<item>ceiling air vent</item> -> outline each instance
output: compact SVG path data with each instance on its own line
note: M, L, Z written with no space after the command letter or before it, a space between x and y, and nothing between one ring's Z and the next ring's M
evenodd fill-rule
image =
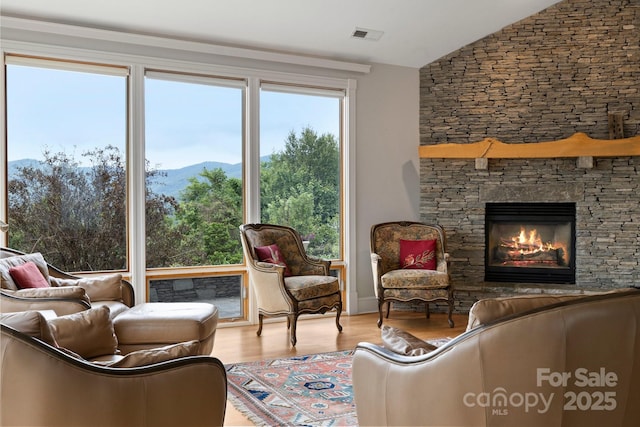
M355 30L352 36L356 38L366 38L366 37L368 33L367 31L359 30Z
M383 34L383 31L374 30L363 28L356 27L352 34L353 39L354 38L368 40L375 41L379 40Z

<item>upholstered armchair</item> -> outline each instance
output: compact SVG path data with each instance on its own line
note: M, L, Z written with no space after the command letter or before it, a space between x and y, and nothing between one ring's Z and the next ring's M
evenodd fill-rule
M79 312L92 307L105 306L109 307L112 319L135 304L133 286L118 273L87 277L80 277L69 274L47 263L40 253L27 254L13 249L2 247L0 251L0 312L13 312L33 310L54 310L58 316ZM27 263L34 263L48 286L39 288L20 288L10 273L9 268L23 266Z
M74 338L85 343L75 343L74 350L88 352L85 356L103 352L108 339L96 340L97 336L105 335L106 328L102 327L73 336L61 332L62 324L57 324L57 337L38 312L3 313L0 343L0 425L7 426L154 426L223 426L226 407L227 383L225 367L217 358L194 355L186 350L176 351L178 345L160 349L154 353L146 350L125 356L120 361L128 360L127 364L105 366L69 350L62 342ZM99 314L107 309L103 307L69 315L76 316L95 311ZM94 325L96 320L82 321L83 325ZM183 350L198 343L184 343Z
M387 318L389 314L391 302L399 302L422 301L426 303L426 317L430 317L429 302L441 300L448 302L448 324L453 327L452 313L454 302L452 288L448 268L449 256L446 250L446 235L440 226L407 221L398 221L376 224L371 227L370 247L373 278L379 313L378 327L382 326L383 306L387 302Z
M298 317L303 314L324 313L333 309L337 310L336 323L338 331L343 331L339 321L342 309L342 300L338 278L330 275L330 262L307 256L299 233L290 227L266 224L245 224L240 226L242 244L249 275L250 285L256 296L259 315L259 325L257 334L261 335L264 317L286 316L292 346L296 345L296 326Z

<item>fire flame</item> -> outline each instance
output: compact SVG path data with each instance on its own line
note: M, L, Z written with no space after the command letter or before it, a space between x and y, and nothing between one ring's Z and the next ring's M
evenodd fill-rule
M536 229L532 229L528 231L522 226L518 235L511 237L510 253L515 254L527 255L547 251L562 249L565 262L567 262L567 255L566 244L559 242L544 242Z
M511 237L511 239L517 249L522 253L530 253L547 250L555 249L553 244L551 242L543 243L541 238L536 229L533 229L528 232L522 227L518 236Z

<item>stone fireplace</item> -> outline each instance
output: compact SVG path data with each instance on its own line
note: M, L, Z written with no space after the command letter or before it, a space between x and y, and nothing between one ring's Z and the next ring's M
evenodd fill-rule
M640 157L595 158L593 168L578 168L575 159L502 159L490 160L487 170L476 170L473 159L421 159L421 220L441 224L447 233L448 248L451 258L451 273L456 292L457 311L465 311L478 299L482 298L527 293L579 292L626 287L640 280ZM485 228L487 205L513 203L567 203L575 206L575 284L517 280L503 281L485 280L486 233Z
M541 283L575 284L575 203L522 203L487 203L485 207L485 282Z
M422 221L441 223L447 233L457 311L465 312L478 298L538 292L580 292L625 287L640 280L640 155L592 156L593 165L580 165L576 158L518 158L484 159L486 167L478 170L475 158L483 157L482 152L467 159L420 158L420 214ZM623 137L640 136L640 78L637 65L640 59L639 7L636 2L599 0L564 0L534 15L513 24L420 68L420 147L448 143L470 144L491 137L507 142L524 144L563 139L579 131L598 139L611 139L609 119L613 113L621 116ZM575 284L504 282L485 280L485 220L487 203L575 203Z

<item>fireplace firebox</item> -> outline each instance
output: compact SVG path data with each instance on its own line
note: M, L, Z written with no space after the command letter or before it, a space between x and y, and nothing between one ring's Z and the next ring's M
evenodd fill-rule
M485 281L492 282L575 284L575 227L576 209L574 203L487 203L485 213Z

